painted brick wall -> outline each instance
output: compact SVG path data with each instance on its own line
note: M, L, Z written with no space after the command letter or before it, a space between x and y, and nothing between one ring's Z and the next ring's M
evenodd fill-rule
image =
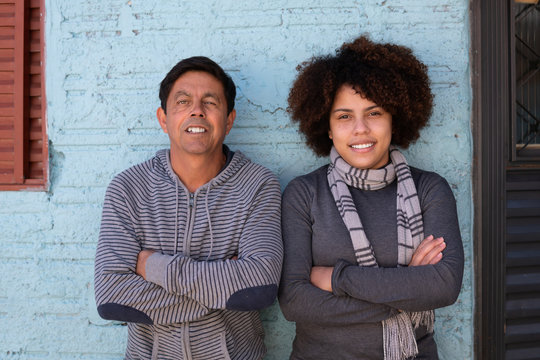
M158 104L158 85L165 73L181 58L205 54L220 63L233 77L238 87L237 122L225 142L278 173L283 187L295 176L311 171L327 160L314 157L302 143L295 127L290 125L285 111L287 94L298 63L315 54L329 53L342 43L366 32L375 40L394 42L410 46L428 66L437 100L431 126L423 131L421 140L408 151L411 164L438 172L447 178L456 195L467 259L463 289L457 304L437 311L436 335L442 359L472 359L472 250L471 154L472 142L470 130L471 102L469 59L468 0L380 0L374 1L334 0L279 0L259 2L240 0L189 1L131 0L46 0L46 65L51 184L48 192L0 192L0 359L121 359L125 347L126 327L121 324L102 320L97 315L93 298L93 259L98 235L101 205L106 186L114 174L149 157L158 149L167 146L169 140L160 130L154 114ZM267 331L268 359L286 359L294 336L294 325L285 321L276 305L262 313Z

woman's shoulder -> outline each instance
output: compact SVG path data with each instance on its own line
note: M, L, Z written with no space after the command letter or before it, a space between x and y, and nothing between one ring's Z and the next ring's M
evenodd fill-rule
M328 165L324 165L313 171L309 173L295 177L294 179L290 181L286 188L307 187L311 188L316 186L322 181L327 181L327 171Z
M418 195L422 198L453 198L453 193L449 184L445 178L438 174L438 173L413 167L410 167L412 176L416 186Z
M327 171L328 165L325 165L311 172L297 177L290 181L286 187L283 194L284 198L290 197L303 196L308 196L312 197L314 193L318 191L319 188L324 187L328 187L327 176Z

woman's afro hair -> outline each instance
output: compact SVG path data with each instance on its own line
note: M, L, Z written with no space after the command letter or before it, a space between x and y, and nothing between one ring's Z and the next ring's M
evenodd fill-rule
M293 121L299 123L299 129L305 136L307 145L311 147L318 156L328 156L333 143L328 137L330 112L337 91L344 84L350 85L359 93L379 106L392 115L392 144L405 148L418 139L420 130L426 125L431 115L433 100L426 66L417 59L409 48L392 44L378 44L371 41L363 35L352 42L343 44L336 52L335 56L318 56L297 66L299 73L290 91L288 99L288 109Z

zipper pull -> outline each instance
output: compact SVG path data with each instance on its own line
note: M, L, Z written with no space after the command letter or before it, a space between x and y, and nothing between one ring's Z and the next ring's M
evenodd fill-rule
M190 208L192 208L194 203L194 194L192 193L190 193L189 198L189 204Z

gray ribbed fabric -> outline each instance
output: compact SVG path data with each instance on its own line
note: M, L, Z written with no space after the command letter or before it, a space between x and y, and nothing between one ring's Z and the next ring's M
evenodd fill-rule
M281 269L282 251L280 220L280 187L276 177L267 169L250 161L241 152L236 152L226 167L210 182L191 195L178 179L171 168L168 150L161 150L152 159L128 169L115 177L107 189L95 266L95 293L99 313L105 318L129 322L126 359L261 359L264 354L263 330L257 310L270 305L275 299ZM135 273L137 256L141 249L157 250L147 263L148 282ZM227 260L237 255L239 260Z

